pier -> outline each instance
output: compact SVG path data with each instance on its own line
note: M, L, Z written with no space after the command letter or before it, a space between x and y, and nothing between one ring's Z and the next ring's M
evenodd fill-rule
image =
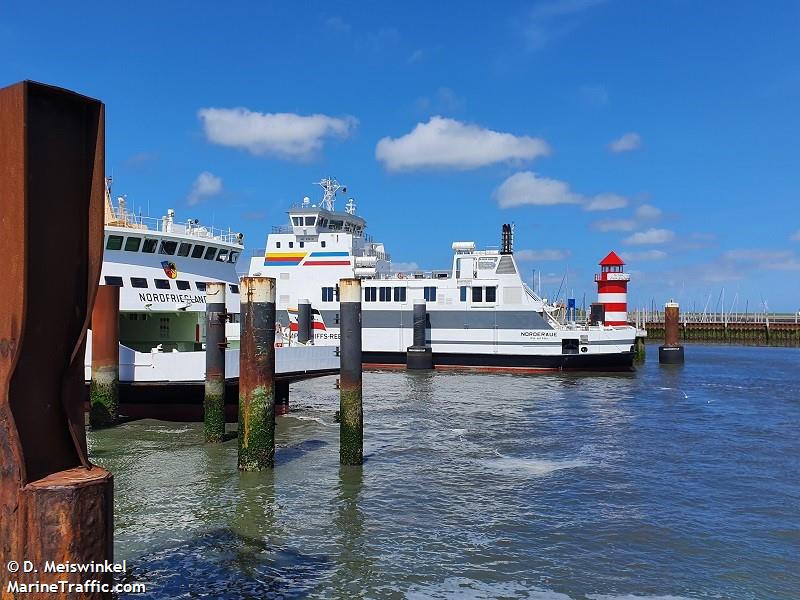
M783 313L752 313L744 314L700 313L681 313L679 325L680 341L686 343L696 342L701 343L721 343L764 346L800 347L800 315ZM640 310L630 315L640 320L647 333L648 339L663 340L665 336L665 319L663 311L648 311Z

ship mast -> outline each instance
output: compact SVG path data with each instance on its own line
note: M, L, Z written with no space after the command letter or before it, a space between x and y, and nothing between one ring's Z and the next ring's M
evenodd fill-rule
M343 186L333 177L327 177L318 182L315 182L315 185L319 185L323 190L323 194L322 207L330 212L334 212L334 203L336 198L336 194L339 189L346 193L347 188Z

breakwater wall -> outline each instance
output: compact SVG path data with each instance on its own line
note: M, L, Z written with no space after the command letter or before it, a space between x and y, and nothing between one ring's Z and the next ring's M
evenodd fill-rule
M776 323L762 322L681 322L679 326L679 333L681 342L689 343L694 342L729 343L736 344L793 347L800 347L800 324L781 322ZM664 340L664 321L654 321L643 323L650 340Z

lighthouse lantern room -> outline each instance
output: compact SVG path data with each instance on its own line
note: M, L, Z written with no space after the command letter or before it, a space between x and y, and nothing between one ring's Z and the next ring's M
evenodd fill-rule
M603 304L605 315L605 324L610 326L619 325L627 325L627 286L631 276L623 271L624 261L612 250L599 264L602 271L594 276L598 289L598 303Z

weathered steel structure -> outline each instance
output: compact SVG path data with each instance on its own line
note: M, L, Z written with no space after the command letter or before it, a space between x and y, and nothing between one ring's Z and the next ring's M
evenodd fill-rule
M362 395L362 338L361 281L357 279L341 279L339 283L340 293L341 333L340 346L341 350L340 367L340 463L346 465L359 465L363 463L363 418Z
M222 442L225 432L225 345L225 324L227 320L227 315L225 305L225 283L219 282L207 283L206 326L206 368L204 398L204 428L206 441L213 443Z
M238 469L246 471L255 471L273 467L275 450L275 394L274 390L275 364L275 312L276 286L274 278L258 277L244 277L240 284L241 319L238 430Z
M64 580L79 582L86 574L45 573L44 561L88 563L112 558L113 475L88 461L84 422L84 348L102 262L104 172L104 107L101 102L61 89L26 81L0 90L0 267L7 282L0 305L0 564L5 569L8 562L29 560L39 567L38 573L17 573L18 582L36 580L49 583ZM82 597L105 597L100 592ZM15 596L3 589L3 598Z
M119 294L120 288L116 286L100 285L98 290L92 314L91 326L92 330L92 354L91 377L89 393L90 405L90 423L93 428L109 427L117 423L119 407Z

